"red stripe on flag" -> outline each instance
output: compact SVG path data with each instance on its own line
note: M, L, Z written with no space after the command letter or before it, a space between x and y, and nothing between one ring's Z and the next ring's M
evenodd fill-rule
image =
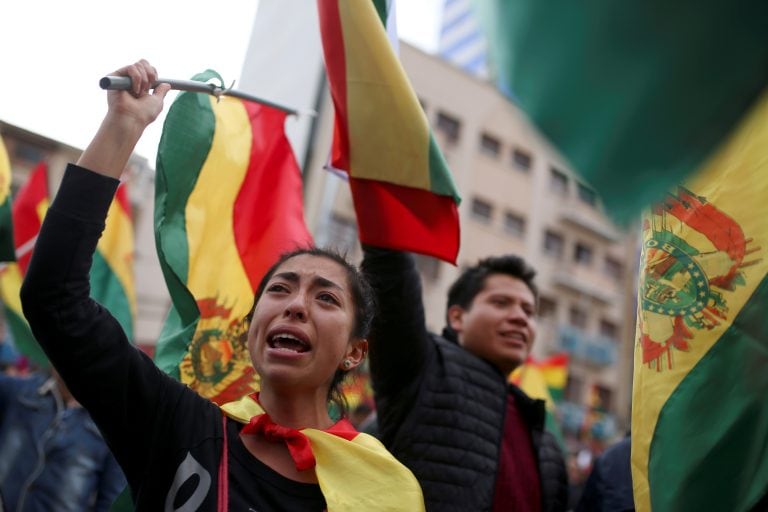
M124 211L128 218L132 220L132 210L128 195L126 183L121 183L117 190L115 198L117 203L122 209Z
M350 182L359 228L360 239L362 243L399 250L420 252L455 264L459 246L460 237L457 206L452 197L433 194L429 191L396 185L378 181L351 178ZM387 222L380 222L383 217Z
M555 354L547 358L541 360L537 360L531 359L530 361L535 365L541 367L567 367L569 360L569 355L566 353L562 353L560 354Z
M251 286L255 291L264 273L280 254L298 247L312 245L312 238L304 223L301 174L289 143L284 133L285 113L263 105L244 101L243 105L251 122L252 142L249 167L233 207L233 229L238 250Z
M338 0L318 0L318 8L325 63L335 110L334 132L331 163L334 167L348 172L350 168L349 131L348 125L347 82L343 32L338 5Z
M25 275L32 253L32 247L40 229L42 221L38 210L40 203L48 200L47 176L47 163L43 161L39 163L30 175L26 183L19 192L13 204L12 212L14 228L14 244L16 251L17 260L22 276Z

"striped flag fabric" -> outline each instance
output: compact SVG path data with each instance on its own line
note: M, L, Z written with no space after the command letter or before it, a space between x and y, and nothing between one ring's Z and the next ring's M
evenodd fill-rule
M118 188L107 215L105 228L94 255L90 275L91 297L109 310L122 326L129 340L134 340L134 320L136 316L136 294L133 268L134 246L134 231L131 210L126 183L122 183Z
M640 278L638 288L639 318L635 357L632 426L632 465L636 504L639 511L717 510L744 511L768 509L768 276L768 94L764 94L724 147L720 148L705 167L651 208L644 219Z
M285 113L268 106L224 96L219 99L207 95L184 92L175 99L167 114L158 150L155 207L155 230L158 255L172 302L172 306L156 348L155 359L160 368L218 404L238 399L258 388L258 377L251 364L245 340L246 328L245 318L250 314L259 280L281 253L313 243L304 221L300 170L284 133ZM215 71L209 70L194 77L198 81L217 80L223 86L221 78Z
M5 317L17 351L29 358L31 362L42 367L50 366L47 358L36 341L22 311L20 299L20 288L29 263L34 245L44 217L49 205L49 195L47 181L47 164L41 161L32 171L23 187L19 190L13 204L13 231L16 262L5 263L0 270L0 296L4 305Z
M603 0L584 3L559 0L554 2L491 0L474 0L490 43L489 49L495 70L524 110L580 174L596 189L609 213L620 222L636 218L644 208L703 166L727 140L752 108L768 84L768 40L765 36L768 3L758 0L737 0L726 2L677 1L673 8L656 2L618 2Z
M433 137L426 117L387 36L394 36L394 6L390 1L317 0L325 61L335 112L335 121L331 165L348 174L358 222L361 243L426 254L455 264L460 242L457 206L460 198L444 158Z
M48 360L34 338L22 312L19 294L22 282L27 270L41 225L50 203L48 184L48 164L42 160L30 174L26 183L19 191L13 205L13 227L16 263L8 263L0 269L0 296L5 307L6 316L17 350L39 366L48 366ZM125 330L130 340L133 336L133 323L136 309L133 273L133 229L130 217L130 208L127 198L126 185L122 184L119 188L115 199L110 207L105 228L96 251L90 276L91 296L98 302L109 309Z
M546 429L552 433L564 448L565 444L560 425L556 419L557 405L563 399L565 387L567 382L569 357L567 353L552 355L543 359L536 359L531 356L527 358L526 362L511 373L508 380L516 385L530 397L544 400L546 408L545 425Z
M567 381L569 356L565 353L555 354L540 360L529 356L525 363L510 374L510 381L515 384L532 397L544 399L549 409L562 400Z
M21 274L25 276L31 257L33 248L50 202L47 178L48 164L44 161L40 161L30 174L25 184L19 191L13 207L14 241L16 258Z
M0 262L7 261L15 261L15 255L13 237L13 229L11 217L11 183L12 179L10 162L6 148L0 137Z

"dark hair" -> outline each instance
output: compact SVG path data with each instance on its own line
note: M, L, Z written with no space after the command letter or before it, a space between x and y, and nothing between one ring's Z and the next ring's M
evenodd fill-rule
M516 255L510 254L501 256L488 257L481 260L475 265L464 270L457 280L452 284L449 290L446 310L452 306L457 305L465 309L469 309L474 299L483 289L489 276L496 274L507 275L519 279L525 283L538 301L538 290L534 280L536 272L524 259ZM449 336L455 339L455 335L449 325L447 329Z
M257 288L254 300L254 308L261 297L267 284L279 267L287 261L295 257L305 255L326 258L339 264L345 271L354 306L354 322L351 337L367 338L370 332L375 310L374 294L370 285L358 268L347 260L345 256L334 250L314 247L296 249L282 254L274 264L270 267L261 280ZM350 370L337 369L332 380L327 399L343 414L347 409L347 403L341 388L341 384Z

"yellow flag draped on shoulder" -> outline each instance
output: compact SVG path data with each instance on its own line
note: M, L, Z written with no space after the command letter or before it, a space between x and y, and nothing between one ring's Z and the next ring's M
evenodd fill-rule
M309 439L312 452L316 461L315 470L320 487L326 501L329 512L377 512L390 511L394 512L409 511L417 512L425 510L420 485L411 472L391 455L377 439L367 434L355 432L351 435L340 436L312 428L306 428L299 431ZM221 406L222 411L231 418L246 424L255 416L264 415L264 411L250 395Z

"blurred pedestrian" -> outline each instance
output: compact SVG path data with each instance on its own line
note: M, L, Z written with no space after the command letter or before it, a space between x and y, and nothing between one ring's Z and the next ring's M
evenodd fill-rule
M126 487L125 477L89 414L72 396L56 372L51 375L41 372L25 377L0 375L0 485L0 492L7 510L37 512L61 511L65 512L108 511L116 496Z

